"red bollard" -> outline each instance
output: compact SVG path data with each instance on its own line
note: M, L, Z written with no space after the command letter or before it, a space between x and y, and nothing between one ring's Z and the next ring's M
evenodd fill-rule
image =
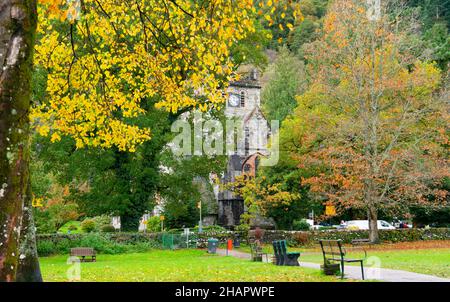
M229 251L231 251L233 246L232 241L230 238L228 241L227 239L227 245L226 254L228 257Z

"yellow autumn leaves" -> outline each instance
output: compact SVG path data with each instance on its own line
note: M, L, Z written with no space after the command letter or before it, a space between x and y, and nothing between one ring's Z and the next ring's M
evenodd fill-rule
M46 70L48 76L45 102L34 109L31 116L38 132L43 135L51 135L52 141L57 141L63 136L73 136L78 148L89 146L109 147L116 146L122 150L134 151L137 145L151 138L150 129L142 129L132 123L132 119L144 113L143 105L152 98L158 98L156 106L175 113L186 108L198 108L204 111L220 106L224 101L223 91L233 78L234 66L231 59L230 48L255 30L253 17L256 12L254 0L238 1L220 0L199 2L188 0L169 1L153 0L119 1L113 0L88 0L80 1L40 0L39 13L38 41L35 58L36 65ZM268 1L264 5L272 6L279 1Z

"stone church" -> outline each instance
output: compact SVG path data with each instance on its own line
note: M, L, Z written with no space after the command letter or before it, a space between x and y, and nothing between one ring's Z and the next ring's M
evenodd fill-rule
M234 153L229 155L226 172L220 177L222 183L233 182L237 176L245 173L256 175L260 158L270 155L267 146L270 135L270 126L261 109L261 86L259 82L257 70L253 70L245 75L237 82L231 83L229 89L229 98L226 105L225 114L228 119L235 119L239 125L236 129L236 147ZM240 223L240 216L245 212L245 208L243 199L229 191L221 191L218 185L214 190L217 203L217 224L228 228L232 228ZM267 227L267 223L260 219L260 223Z
M225 113L226 119L235 121L233 137L227 137L227 141L233 140L235 146L233 152L228 153L228 161L226 171L221 175L211 175L210 181L200 178L194 179L192 183L199 186L202 199L203 214L202 221L204 226L217 224L230 229L240 224L240 216L246 211L243 199L229 191L221 191L220 186L214 181L214 177L219 177L222 183L233 182L237 176L244 173L255 175L261 158L269 156L269 151L267 147L271 132L270 126L261 109L261 86L258 77L258 72L254 70L242 75L240 81L231 83L228 92L229 98L226 104ZM273 222L258 216L253 225L269 229L273 227Z

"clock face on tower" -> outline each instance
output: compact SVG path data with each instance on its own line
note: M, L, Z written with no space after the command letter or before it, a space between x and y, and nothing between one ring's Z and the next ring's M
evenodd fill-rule
M228 102L230 107L238 107L240 102L240 99L238 95L232 94L231 94L229 98L229 101Z

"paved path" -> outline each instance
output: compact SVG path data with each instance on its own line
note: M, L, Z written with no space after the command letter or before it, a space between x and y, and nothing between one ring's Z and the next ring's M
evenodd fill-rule
M388 269L382 268L377 269L373 268L364 268L364 272L367 279L377 280L381 281L390 282L450 282L450 279L429 275L422 274L399 270ZM360 266L345 266L345 277L352 279L361 279L361 270ZM251 256L250 254L238 251L232 250L228 255L243 259L249 259L250 261ZM300 261L300 266L309 268L320 269L320 264L305 262ZM227 251L223 249L218 249L217 252L219 255L223 256L227 255ZM262 261L266 261L265 257Z

